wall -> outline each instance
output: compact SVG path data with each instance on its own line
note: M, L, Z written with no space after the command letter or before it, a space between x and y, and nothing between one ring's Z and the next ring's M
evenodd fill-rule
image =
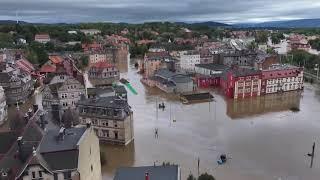
M80 179L83 180L102 180L101 173L100 153L100 149L98 137L95 134L92 128L88 128L81 138L78 143L79 150L78 169L78 170L80 174Z

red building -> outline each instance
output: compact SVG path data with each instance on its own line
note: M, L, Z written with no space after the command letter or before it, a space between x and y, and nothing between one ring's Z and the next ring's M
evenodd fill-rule
M261 71L251 69L241 68L234 68L232 69L226 70L223 74L221 80L221 86L227 96L235 99L256 96L260 96L261 90Z
M213 75L209 76L203 75L198 75L197 77L196 75L197 86L201 88L218 87L220 86L220 82L221 76L219 75Z

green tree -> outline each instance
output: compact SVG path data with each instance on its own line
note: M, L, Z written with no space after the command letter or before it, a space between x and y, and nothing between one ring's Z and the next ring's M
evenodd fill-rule
M273 44L278 44L282 41L281 40L285 38L283 34L284 33L272 33L271 36L271 40Z
M268 39L268 32L266 31L259 31L256 33L255 40L256 42L260 44L264 44L267 43Z
M198 180L215 180L215 179L212 175L205 173L203 174L201 174L198 178Z
M313 49L315 49L319 51L320 51L320 39L318 38L314 40L310 40L309 43Z
M190 174L187 179L188 180L196 180L196 178L191 174Z
M82 67L83 69L83 67L87 67L89 63L89 57L87 56L81 56L80 59Z

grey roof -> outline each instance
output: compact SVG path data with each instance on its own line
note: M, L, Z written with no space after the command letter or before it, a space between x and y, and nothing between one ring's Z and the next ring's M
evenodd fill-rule
M255 75L260 74L261 71L253 69L247 68L239 68L231 70L233 74L234 77L246 76L251 75Z
M149 179L152 180L178 180L179 168L177 165L170 165L166 166L154 166L134 167L128 167L118 168L114 178L114 180L141 180L145 179L145 173L149 173Z
M155 77L159 77L164 79L168 81L171 81L176 84L177 83L187 83L192 81L192 79L188 76L184 74L178 74L168 70L169 69L160 69L155 73ZM158 78L154 78L159 81L161 80Z
M106 93L110 93L114 92L114 89L110 86L108 87L101 87L87 88L87 94L90 95L94 95L94 96Z
M197 64L194 66L201 68L212 70L217 71L222 71L228 68L228 66L221 64L217 64L211 63L209 64Z
M7 132L1 132L0 135L0 154L3 154L7 152L12 145L17 139L17 134L14 132L11 131Z
M115 87L114 85L114 89L117 94L127 94L127 91L125 87L120 85L116 85Z
M78 148L77 145L78 142L86 130L85 126L80 128L74 128L66 129L65 132L64 139L62 140L58 140L59 130L55 129L56 130L49 130L41 142L39 150L40 153L48 153L52 152L63 151L74 150Z
M127 110L125 111L129 112L131 108L126 100L120 99L116 96L111 96L107 97L101 97L94 99L85 99L78 101L78 105L90 106L107 108L122 109Z
M50 170L54 171L59 170L68 170L75 169L78 167L78 163L79 151L77 150L70 150L66 151L61 151L57 152L43 153L40 155L46 163L50 169Z

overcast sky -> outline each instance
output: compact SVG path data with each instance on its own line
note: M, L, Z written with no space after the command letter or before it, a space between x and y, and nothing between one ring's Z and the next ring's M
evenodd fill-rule
M228 23L251 22L258 22L278 20L298 19L307 18L320 18L320 0L157 0L66 0L0 0L0 20L16 20L16 11L20 20L31 22L45 22L49 23L66 22L122 22L137 23L149 21L185 21L189 22L200 21L215 21Z

